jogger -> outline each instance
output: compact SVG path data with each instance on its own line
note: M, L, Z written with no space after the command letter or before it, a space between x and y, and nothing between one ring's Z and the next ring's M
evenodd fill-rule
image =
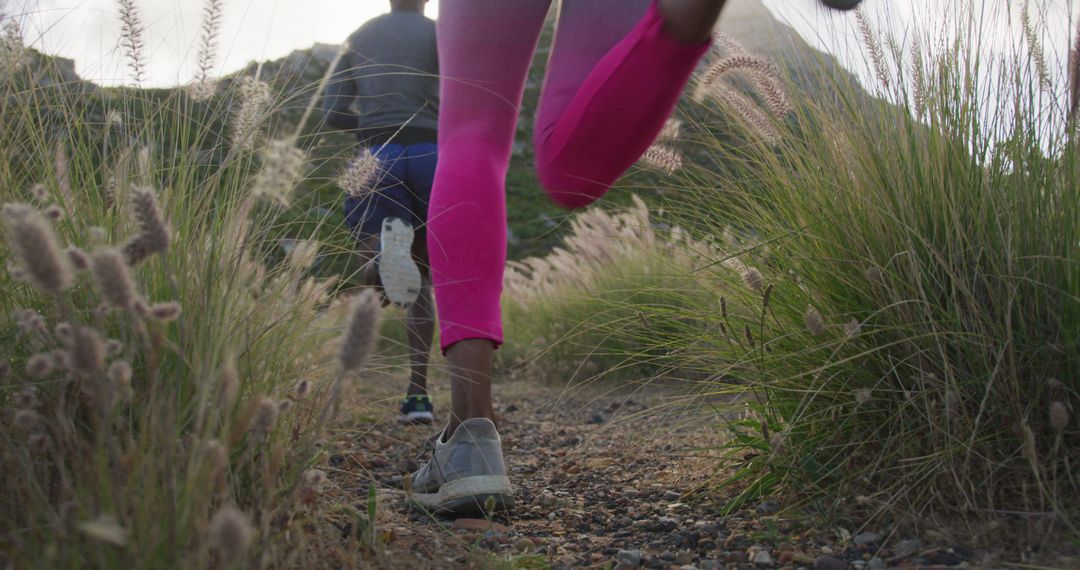
M465 339L486 339L499 346L503 340L499 300L506 257L505 180L526 76L551 0L442 0L437 27L442 78L439 143L441 153L428 217L428 245L444 350ZM599 198L642 154L662 128L698 60L708 50L708 42L683 43L666 34L657 3L644 0L563 0L536 124L535 141L538 177L551 199L566 208L584 207Z

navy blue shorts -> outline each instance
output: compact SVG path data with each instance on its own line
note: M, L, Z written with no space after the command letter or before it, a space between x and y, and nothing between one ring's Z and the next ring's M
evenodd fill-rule
M423 239L424 230L437 162L437 144L429 143L405 145L389 143L372 147L372 151L381 163L380 173L373 186L373 191L360 198L348 196L344 205L346 224L354 236L360 240L380 234L383 219L397 217L411 224L417 231L417 239Z

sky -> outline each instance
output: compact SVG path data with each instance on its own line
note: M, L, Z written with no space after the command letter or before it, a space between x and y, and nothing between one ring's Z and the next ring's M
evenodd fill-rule
M224 14L217 66L218 73L227 73L241 68L251 61L280 58L294 50L309 47L317 42L333 44L341 43L365 21L388 10L388 3L383 0L223 0ZM121 28L118 16L118 0L7 0L7 13L21 15L25 43L44 52L74 59L79 76L104 85L132 82L119 42ZM146 31L146 56L149 60L148 77L143 86L161 87L188 83L194 75L204 0L135 0ZM428 4L427 15L436 17L438 4L437 0Z
M216 72L225 73L241 68L250 61L277 58L315 43L340 43L363 22L387 9L385 0L224 0L225 14ZM132 81L119 46L118 0L7 0L6 12L21 17L25 43L46 52L74 59L80 76L105 85ZM1022 0L866 0L864 7L875 28L890 34L906 48L916 33L930 46L959 20L962 9L974 6L978 17L985 22L980 38L991 52L1002 56L1022 45L1019 21ZM146 29L147 53L150 63L146 86L166 86L188 83L193 75L204 0L135 0ZM867 67L863 43L859 40L854 16L822 10L816 0L762 0L768 9L803 35L812 45L835 55L873 89L873 71ZM1044 10L1035 20L1039 21L1050 72L1063 86L1070 32L1080 12L1080 0L1032 0ZM427 14L437 18L438 0L428 5Z

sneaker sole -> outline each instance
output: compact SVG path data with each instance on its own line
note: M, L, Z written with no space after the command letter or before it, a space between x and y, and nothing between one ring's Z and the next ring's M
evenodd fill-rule
M429 425L434 423L434 415L430 412L411 412L407 414L398 415L398 423L403 424L422 424Z
M508 476L475 476L459 479L442 485L436 493L420 493L413 491L411 497L416 503L438 515L468 516L494 514L500 511L509 510L513 505L513 494Z
M415 231L410 225L397 218L388 218L383 221L381 233L381 249L378 267L380 279L387 298L398 307L407 308L415 302L419 295L422 285L421 274L412 256L412 247L415 237Z

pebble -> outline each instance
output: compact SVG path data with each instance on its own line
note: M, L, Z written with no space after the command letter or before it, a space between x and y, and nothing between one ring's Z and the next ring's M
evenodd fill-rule
M532 540L528 538L521 538L516 541L514 545L516 550L523 553L532 550L535 546Z
M755 507L756 512L760 515L769 515L774 514L779 511L779 503L775 501L766 501L759 504Z
M634 567L640 566L642 561L642 552L638 550L619 550L616 555L616 559L619 563Z
M878 557L873 557L867 564L867 570L886 570L887 566L886 562L882 559Z
M497 533L506 533L511 532L509 528L501 524L491 521L480 519L459 518L454 521L454 527L460 529L471 531L493 531Z
M665 491L664 496L664 500L669 501L677 501L683 496L679 493L675 491L668 490L670 491Z
M772 566L774 563L774 561L770 554L767 550L759 550L754 556L752 560L753 563L759 566Z
M538 502L541 507L545 509L554 509L558 501L557 497L553 494L549 492L544 492L539 496Z
M849 564L841 559L831 556L826 555L817 557L814 562L814 570L849 570Z
M853 544L858 547L864 546L870 544L875 544L880 542L882 538L880 534L872 532L865 532L857 535L853 538Z
M675 560L676 564L682 565L686 565L690 564L694 561L695 557L694 553L687 551L681 551L676 555Z
M923 550L923 543L917 539L909 539L898 542L894 545L893 550L896 557L906 557Z

